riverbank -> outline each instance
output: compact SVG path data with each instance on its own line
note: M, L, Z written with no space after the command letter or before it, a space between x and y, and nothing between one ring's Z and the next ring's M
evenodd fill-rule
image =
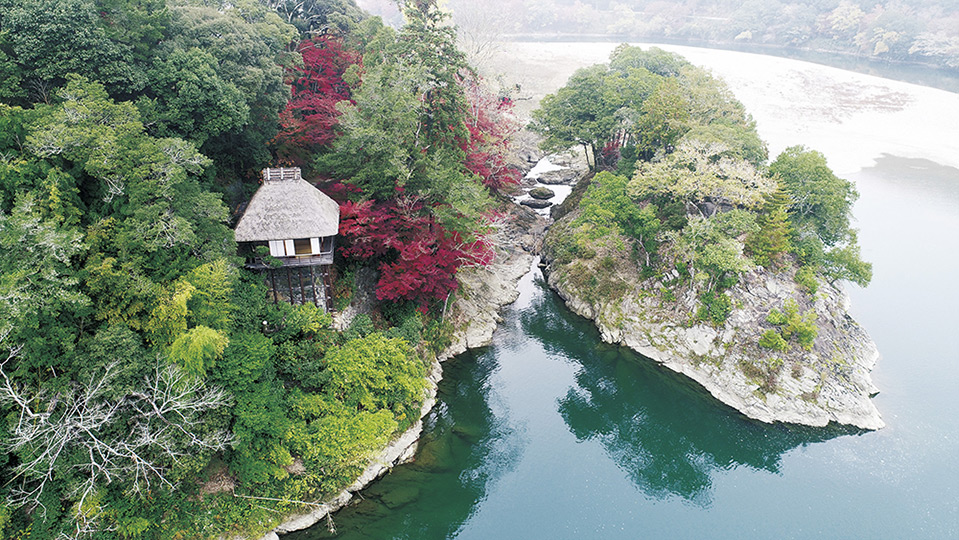
M534 272L518 300L504 311L505 322L491 347L446 363L439 404L429 417L415 463L395 469L334 517L339 539L356 540L375 538L599 538L628 540L640 535L658 538L919 538L931 540L959 537L955 455L959 450L959 416L953 385L959 374L953 330L959 326L959 290L954 274L959 224L959 170L940 166L955 160L954 153L934 154L920 142L935 136L949 141L949 120L959 108L955 97L889 81L882 84L913 96L905 111L868 113L886 126L863 135L854 103L828 105L830 115L852 106L844 122L826 122L805 107L813 96L859 76L795 62L721 54L722 66L740 72L733 89L756 119L763 138L782 133L782 143L803 144L824 152L832 163L842 162L850 153L876 163L849 175L862 195L854 208L865 258L873 262L876 275L868 288L846 287L852 301L850 312L875 340L883 357L870 376L883 391L873 400L889 425L878 431L806 428L753 421L718 403L697 384L653 362L641 361L628 348L600 343L594 323L569 313ZM782 86L783 95L767 91L784 82L767 65L773 61L792 71L808 74L809 86ZM321 523L314 531L295 534L296 540L329 539ZM922 150L929 162L905 157Z
M411 427L397 436L373 458L360 476L349 486L332 498L315 504L312 511L287 517L283 522L264 535L260 540L278 540L280 535L309 528L348 504L356 493L398 465L409 462L415 454L423 427L423 419L432 409L436 402L437 385L442 379L442 362L471 349L487 346L491 343L493 333L501 319L500 312L503 307L515 301L519 293L515 284L528 272L538 250L546 223L545 219L518 205L507 205L498 230L493 238L496 257L492 264L461 269L456 276L459 284L455 300L448 308L447 317L455 331L450 345L433 360L428 376L428 385L418 421Z

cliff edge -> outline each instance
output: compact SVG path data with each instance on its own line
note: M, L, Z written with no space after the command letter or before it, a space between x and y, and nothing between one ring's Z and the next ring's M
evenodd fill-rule
M839 289L819 279L816 292L808 293L794 280L795 268L787 268L777 273L757 266L742 274L737 284L722 293L729 297L730 312L722 324L705 321L696 316L702 302L695 281L683 279L676 268L647 278L624 250L601 250L590 257L558 261L552 248L568 230L562 225L576 218L576 211L555 224L546 238L545 257L549 282L574 312L595 322L605 342L623 345L698 382L716 398L755 420L824 426L832 422L867 429L880 429L885 425L870 398L878 392L869 375L880 354L870 337L847 313L848 297ZM812 325L814 337L805 344L782 341L776 349L760 344L768 331L784 336L791 316Z

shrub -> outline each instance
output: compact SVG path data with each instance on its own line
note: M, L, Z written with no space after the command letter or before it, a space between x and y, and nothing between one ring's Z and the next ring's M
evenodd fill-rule
M725 323L732 311L732 304L729 296L721 292L710 291L700 295L701 304L697 312L697 319L701 321L707 321L717 325Z
M365 337L375 331L374 323L369 315L365 313L360 313L354 317L346 331L344 336L348 341Z
M789 298L785 303L782 311L773 308L767 316L766 321L777 326L781 326L781 338L787 343L794 336L801 347L806 350L811 350L815 339L818 333L818 329L815 323L816 319L816 313L810 310L803 314L799 314L799 307L795 300ZM764 344L761 338L760 345Z
M421 400L426 384L424 377L426 370L425 365L416 358L405 341L395 338L387 338L377 332L365 337L351 340L338 349L330 351L326 356L326 368L320 376L323 390L327 396L340 402L350 409L362 411L390 410L402 427L407 422L412 423L418 413L417 403Z
M777 330L773 329L770 329L764 332L759 341L759 346L781 352L788 350L788 344Z
M803 266L795 273L795 281L807 294L815 294L818 289L818 282L815 276L815 271L813 267L807 266Z

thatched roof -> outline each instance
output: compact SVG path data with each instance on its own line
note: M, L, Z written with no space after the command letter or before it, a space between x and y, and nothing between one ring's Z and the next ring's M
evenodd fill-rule
M263 170L264 182L254 195L235 229L235 238L237 242L248 242L332 236L337 234L339 225L339 207L337 203L309 183L302 179L299 168L276 168Z

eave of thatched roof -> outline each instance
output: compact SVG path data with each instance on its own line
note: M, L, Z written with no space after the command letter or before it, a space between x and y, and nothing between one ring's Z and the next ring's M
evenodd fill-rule
M339 225L339 205L297 174L295 178L281 181L266 181L254 195L235 229L235 238L237 242L248 242L332 236L337 234Z

